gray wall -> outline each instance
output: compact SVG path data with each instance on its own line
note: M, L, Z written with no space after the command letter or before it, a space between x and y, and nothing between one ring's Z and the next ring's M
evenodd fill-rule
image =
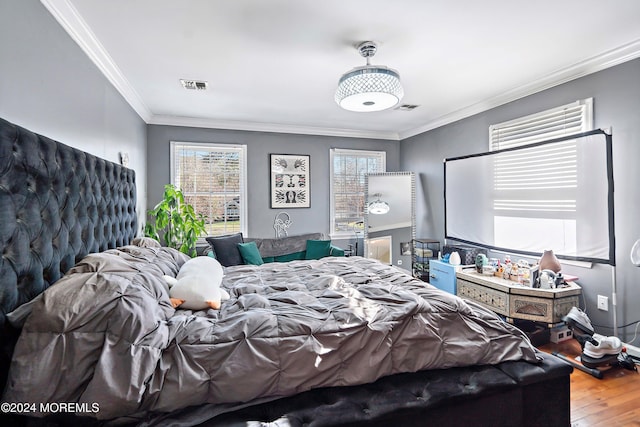
M270 208L269 187L269 153L310 154L311 208L287 209L293 223L288 231L289 235L316 232L329 233L329 170L330 148L362 149L387 151L387 171L397 171L399 159L399 142L392 141L259 132L238 131L156 125L148 125L148 142L147 161L149 165L148 174L148 206L152 207L161 199L164 185L170 182L170 141L247 144L248 192L248 235L252 237L275 237L273 224L276 214L284 210ZM342 242L336 242L341 246L346 247Z
M119 162L119 151L129 152L131 166L136 172L139 219L146 208L146 125L38 0L0 0L0 117L40 134L114 162Z
M617 269L618 326L640 320L640 268L633 267L629 259L630 249L635 240L640 238L640 58L564 84L402 141L400 151L400 168L418 173L417 208L417 236L444 239L443 158L488 151L488 125L512 119L585 98L594 97L594 116L596 128L612 127L613 137L615 196L615 218ZM612 305L612 267L597 264L591 269L565 265L562 271L578 276L582 286L587 312L595 325L613 326ZM610 312L598 311L596 307L597 294L609 296ZM612 335L612 329L595 327L600 333ZM633 328L626 328L627 335L621 338L633 337Z

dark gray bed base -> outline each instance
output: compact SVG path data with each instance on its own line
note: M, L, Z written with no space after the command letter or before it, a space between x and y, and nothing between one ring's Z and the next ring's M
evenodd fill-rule
M274 422L278 426L377 426L381 427L430 426L570 426L569 378L572 368L552 355L545 354L543 363L538 366L523 362L506 362L496 366L481 366L424 371L411 374L401 374L383 378L375 383L357 387L331 388L316 390L220 416L200 425L208 427L247 426L254 422Z
M135 176L133 171L38 135L0 119L0 289L1 364L0 384L3 388L17 332L4 320L7 313L38 295L88 253L101 251L130 243L137 233ZM248 426L255 422L275 422L274 426L422 426L426 425L523 426L569 426L569 376L573 368L553 356L544 354L544 362L537 366L524 362L506 362L496 366L480 366L395 375L364 386L318 389L215 417L201 424L207 426ZM100 425L90 420L58 417L38 419L0 414L0 425L81 425ZM152 416L150 425L164 425L172 420L195 421L194 413L203 414L202 409L188 408L159 418Z

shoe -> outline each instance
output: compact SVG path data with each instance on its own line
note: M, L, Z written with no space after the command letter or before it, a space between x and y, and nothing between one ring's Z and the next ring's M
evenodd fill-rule
M586 342L583 352L588 357L596 359L609 355L616 355L621 352L622 348L622 343L620 339L616 337L610 336L612 337L605 337L599 340L598 345L596 345L591 342Z
M575 306L571 308L570 312L561 319L572 327L576 327L580 329L591 336L593 336L595 332L590 320L586 314L581 310Z

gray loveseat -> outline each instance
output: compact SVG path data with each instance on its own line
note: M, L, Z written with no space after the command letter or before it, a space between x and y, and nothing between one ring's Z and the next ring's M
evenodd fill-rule
M209 247L199 249L198 254L211 256L218 259L223 266L229 266L243 264L258 264L274 262L284 262L309 259L317 259L327 256L345 256L345 251L340 248L333 246L323 233L311 233L293 236L288 236L280 238L246 238L240 233L221 236L211 236L206 238ZM255 244L254 248L247 248L251 245Z
M288 236L280 238L246 238L244 242L255 242L264 262L283 262L295 260L306 259L307 240L328 240L323 233L310 233L293 236ZM329 256L345 256L344 250L335 246L331 245Z

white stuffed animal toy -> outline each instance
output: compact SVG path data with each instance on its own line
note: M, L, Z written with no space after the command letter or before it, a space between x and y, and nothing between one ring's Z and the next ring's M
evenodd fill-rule
M208 308L219 309L222 301L229 299L229 295L225 290L220 288L223 276L223 269L220 263L216 259L206 256L198 256L187 261L181 268L176 278L169 276L163 276L170 288L169 292L171 303L174 308L180 307L181 308L195 310L202 310Z

